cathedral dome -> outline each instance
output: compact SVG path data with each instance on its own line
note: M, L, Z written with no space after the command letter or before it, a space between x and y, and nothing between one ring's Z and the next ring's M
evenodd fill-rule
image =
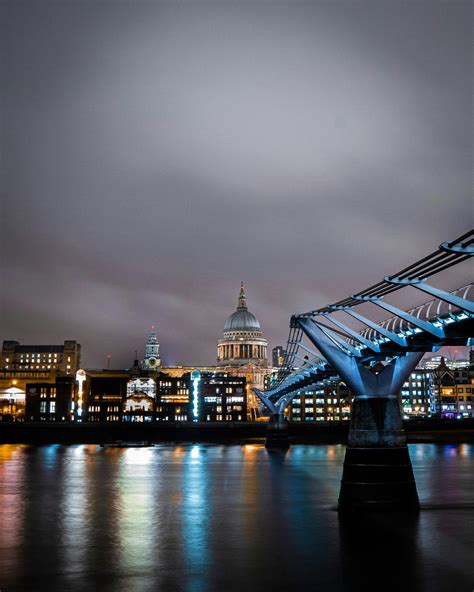
M259 322L255 316L247 310L246 297L243 282L241 284L237 310L229 316L224 325L224 332L247 331L261 331L261 327Z
M218 358L217 356L218 363L227 366L241 367L249 364L254 367L263 368L267 368L268 363L267 356L267 348L268 342L263 336L260 324L256 317L252 313L248 311L244 286L242 281L239 294L237 310L229 316L225 324L222 338L218 340L217 348Z
M254 315L247 310L238 310L229 317L225 323L224 328L224 332L231 331L260 331L261 329L259 322Z

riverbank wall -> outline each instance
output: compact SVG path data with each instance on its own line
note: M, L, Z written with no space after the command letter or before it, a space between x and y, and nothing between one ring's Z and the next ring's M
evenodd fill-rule
M153 423L39 423L0 423L0 443L49 444L53 443L64 444L103 444L119 441L130 442L145 441L154 443L163 442L177 443L182 442L243 443L264 441L267 429L266 422L180 423L169 422ZM409 443L423 442L466 443L474 442L474 420L455 421L433 420L424 420L406 421L405 427ZM348 422L331 422L305 423L289 422L290 443L310 443L345 444L348 430Z

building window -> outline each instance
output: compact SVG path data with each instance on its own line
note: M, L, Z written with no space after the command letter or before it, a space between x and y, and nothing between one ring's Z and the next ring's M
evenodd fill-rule
M54 401L50 402L50 413L55 413L56 403L57 402Z
M46 413L46 401L41 401L40 404L40 413Z

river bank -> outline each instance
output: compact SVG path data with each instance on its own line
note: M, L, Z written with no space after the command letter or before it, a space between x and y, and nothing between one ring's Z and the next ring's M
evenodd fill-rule
M245 443L251 441L263 440L266 436L267 426L266 422L214 423L171 423L46 423L0 423L0 443L48 444L107 443L118 441L185 442ZM460 422L433 420L406 421L405 426L409 443L425 442L464 443L474 442L474 421L470 420ZM307 443L344 444L347 438L348 422L320 422L313 424L292 422L288 424L290 443Z

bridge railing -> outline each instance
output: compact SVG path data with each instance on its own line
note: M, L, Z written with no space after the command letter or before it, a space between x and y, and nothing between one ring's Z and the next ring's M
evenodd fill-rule
M418 319L433 323L437 322L441 318L464 313L460 308L451 304L438 299L432 299L407 311L411 315ZM395 315L377 323L382 327L395 333L401 333L416 330L416 328L413 324ZM472 283L450 292L450 294L455 295L467 300L474 287ZM380 336L376 329L369 328L360 331L360 335L375 342ZM356 344L355 340L349 338L347 341L352 344Z

